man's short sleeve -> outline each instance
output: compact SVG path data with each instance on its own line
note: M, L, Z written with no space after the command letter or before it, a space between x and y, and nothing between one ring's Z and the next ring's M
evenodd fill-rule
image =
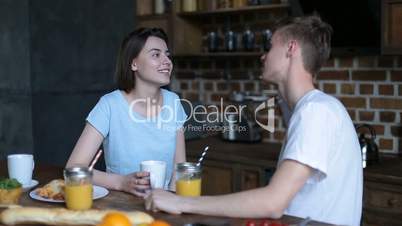
M329 161L328 160L334 146L335 136L335 132L337 128L336 122L337 120L335 114L329 110L328 106L323 103L312 103L305 106L296 114L292 117L289 129L287 135L287 141L283 155L281 160L290 159L306 165L314 169L314 175L306 182L313 183L320 181L326 177Z
M86 119L88 123L89 123L98 131L102 134L104 138L108 135L109 131L110 121L110 106L105 97L102 97L91 111Z

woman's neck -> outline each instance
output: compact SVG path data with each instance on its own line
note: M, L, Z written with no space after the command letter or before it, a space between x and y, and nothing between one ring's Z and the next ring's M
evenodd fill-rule
M130 91L129 95L135 99L148 99L148 98L152 100L159 100L161 95L161 90L158 86L158 88L154 87L149 87L137 86L132 90Z
M157 103L161 96L161 91L160 87L155 85L148 82L146 82L140 79L136 78L135 85L135 87L130 91L129 96L131 96L134 100L137 99L148 99L148 98L153 101L156 100Z
M135 88L128 93L126 93L127 97L126 97L128 102L132 104L135 100L135 106L132 106L132 110L138 113L144 117L154 117L158 115L161 110L163 103L163 98L161 94L161 88L153 86L152 87L148 87L136 84Z

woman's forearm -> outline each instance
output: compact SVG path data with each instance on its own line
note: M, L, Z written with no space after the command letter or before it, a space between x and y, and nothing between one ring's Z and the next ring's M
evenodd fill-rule
M110 189L114 190L118 190L120 191L122 190L122 186L123 176L121 175L109 173L93 169L93 183L100 186Z

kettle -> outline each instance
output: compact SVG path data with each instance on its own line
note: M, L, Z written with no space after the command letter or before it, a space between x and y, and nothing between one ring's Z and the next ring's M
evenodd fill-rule
M268 98L264 96L257 96L247 92L233 92L230 97L230 100L235 104L230 106L238 106L240 111L230 112L225 112L223 116L223 126L222 139L230 141L251 142L257 142L261 141L262 137L261 132L261 127L257 124L255 119L252 114L255 108L254 105L259 104Z
M366 128L370 131L370 136L366 136L366 134L361 132L358 136L361 149L363 168L366 168L366 166L372 165L379 162L379 155L377 143L376 145L375 141L376 135L375 131L373 127L367 124L359 124L355 126L356 130L357 131L358 131L362 128Z

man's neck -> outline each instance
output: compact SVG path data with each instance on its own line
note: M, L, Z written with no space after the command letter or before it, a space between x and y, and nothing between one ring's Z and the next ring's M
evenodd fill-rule
M297 103L305 94L314 89L315 89L313 83L313 78L311 74L304 70L298 70L298 72L290 70L289 73L290 73L286 81L278 86L279 90L279 91L286 101L291 109L293 110Z

